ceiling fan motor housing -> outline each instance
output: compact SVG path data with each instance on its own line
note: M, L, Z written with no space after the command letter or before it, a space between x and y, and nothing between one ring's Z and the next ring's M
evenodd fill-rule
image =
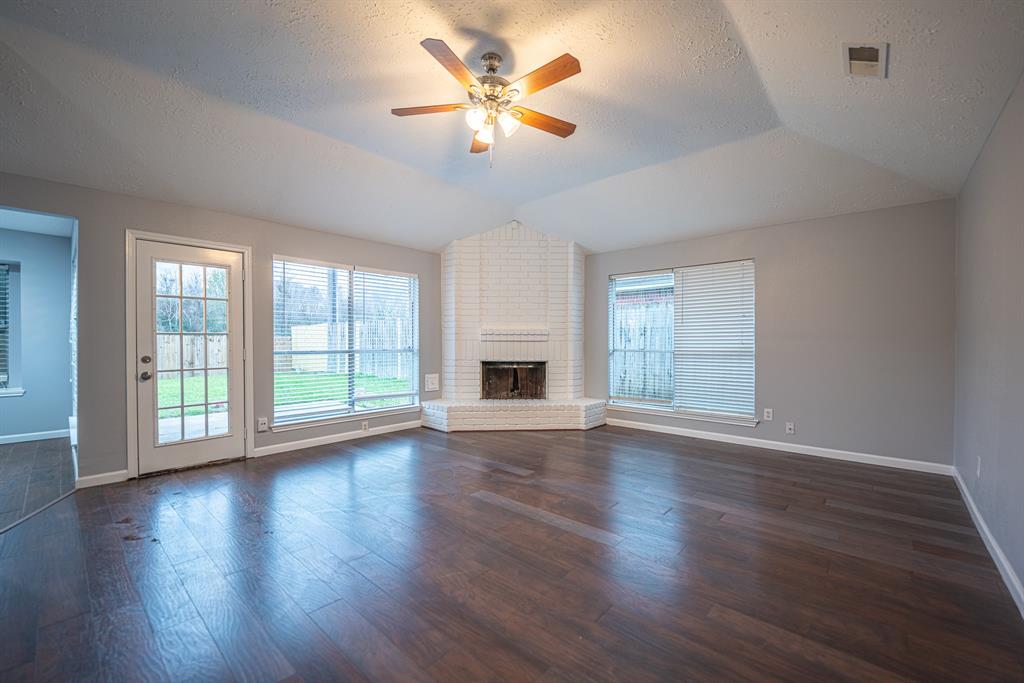
M486 73L492 75L496 74L503 61L501 55L497 53L488 51L481 56L481 64Z

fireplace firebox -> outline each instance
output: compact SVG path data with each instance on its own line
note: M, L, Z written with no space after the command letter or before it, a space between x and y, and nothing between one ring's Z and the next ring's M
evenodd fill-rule
M483 361L481 365L481 399L544 399L546 395L546 361Z

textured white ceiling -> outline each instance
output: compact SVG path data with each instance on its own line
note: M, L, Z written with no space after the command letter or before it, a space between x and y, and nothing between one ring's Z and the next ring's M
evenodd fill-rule
M0 170L190 204L429 249L513 218L600 250L930 199L956 193L1024 65L1024 2L713 2L429 2L425 0L272 2L15 0L0 4L0 78L9 94L0 99ZM502 74L511 79L567 51L579 58L584 72L526 100L526 106L578 123L576 135L564 140L525 127L511 140L497 146L493 169L484 155L468 155L469 131L458 114L400 118L389 115L390 107L461 101L461 87L417 45L425 37L444 38L474 71L481 53L494 48L506 57ZM884 40L893 44L890 80L853 80L842 75L839 44L848 40Z

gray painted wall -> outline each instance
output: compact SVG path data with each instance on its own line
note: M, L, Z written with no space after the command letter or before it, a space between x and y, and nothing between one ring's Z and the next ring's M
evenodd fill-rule
M607 397L607 280L613 274L749 258L756 260L756 405L759 416L765 407L774 408L774 420L752 428L609 409L609 417L944 464L952 464L954 281L954 201L946 200L769 227L586 257L585 355L586 396ZM796 422L796 436L784 435L784 422Z
M960 194L958 205L955 464L975 503L1018 576L1024 575L1024 362L1024 80L1015 89ZM977 476L978 458L981 462L981 477Z
M0 262L18 262L16 306L19 310L13 318L19 323L12 332L20 338L15 345L20 351L15 359L16 371L9 386L23 388L25 395L0 397L0 436L6 436L68 429L68 419L72 409L70 375L70 344L69 339L72 253L70 238L3 229L0 223Z
M417 273L420 277L420 373L440 372L440 255L231 215L7 174L0 174L0 204L72 216L79 220L79 468L82 476L126 469L125 308L125 229L134 229L253 246L255 409L258 416L272 415L272 256L279 254ZM360 429L358 421L276 433L257 434L255 442L258 447ZM370 420L371 427L417 418L417 414ZM423 392L422 399L439 398L439 393Z

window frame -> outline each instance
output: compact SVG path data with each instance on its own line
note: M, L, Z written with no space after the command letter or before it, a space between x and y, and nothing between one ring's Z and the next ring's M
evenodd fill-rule
M609 311L608 384L608 402L610 408L630 412L678 416L682 418L751 427L759 424L757 413L757 376L756 369L757 347L756 305L756 260L752 257L645 271L610 274L608 300ZM752 413L723 412L680 407L679 403L683 378L679 370L682 354L687 353L681 346L679 336L682 323L683 298L686 294L680 290L681 273L687 270L718 265L750 264L753 276L751 309L753 313L751 359L752 363L751 374L753 383L751 393ZM672 273L674 311L672 337L673 361L672 398L671 402L648 401L612 396L613 379L612 353L612 308L615 280L633 277L653 276L664 273Z
M350 340L355 339L355 328L358 316L354 312L355 301L356 273L364 273L407 278L415 282L415 295L409 303L412 309L412 348L370 349L347 348L304 352L316 355L339 355L346 359L348 371L348 388L347 409L343 411L327 411L306 416L299 414L290 419L279 415L275 369L277 356L294 356L296 351L272 349L271 379L272 391L272 406L271 431L282 431L363 419L367 417L414 412L420 412L420 388L419 384L420 348L419 328L420 324L420 278L419 274L317 260L274 253L272 257L272 335L276 337L278 308L276 284L276 271L279 263L347 271L348 304L344 319L346 334ZM412 360L411 391L357 397L355 387L355 359L357 354L375 352L408 353ZM393 406L377 408L356 408L358 402L408 397L412 400L408 405Z

